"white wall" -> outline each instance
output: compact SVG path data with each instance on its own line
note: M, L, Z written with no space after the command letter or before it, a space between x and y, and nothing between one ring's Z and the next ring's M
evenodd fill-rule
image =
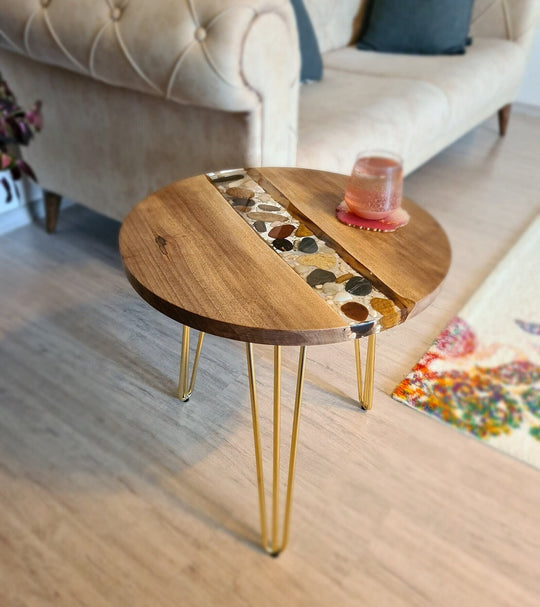
M540 106L540 28L538 28L528 65L518 96L517 101L523 103Z

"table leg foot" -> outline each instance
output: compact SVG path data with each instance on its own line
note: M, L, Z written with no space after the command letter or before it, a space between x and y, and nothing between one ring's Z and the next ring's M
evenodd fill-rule
M255 451L261 531L261 544L264 550L273 557L277 557L286 547L288 543L296 456L300 413L306 362L306 346L300 348L290 451L284 515L281 542L279 538L279 502L280 458L280 403L281 381L281 346L274 346L274 388L273 427L273 468L271 538L269 542L266 512L266 504L264 484L256 385L252 344L246 343L247 359Z
M355 347L356 369L357 373L358 395L359 402L363 409L368 410L372 408L374 373L375 361L376 335L373 334L368 337L367 352L365 370L365 380L363 385L362 378L361 359L359 339L355 339L354 345Z
M187 402L192 394L195 382L200 355L204 336L203 332L200 331L190 379L188 388L189 366L189 354L190 328L183 325L182 347L181 352L180 369L178 389L178 397L182 402Z

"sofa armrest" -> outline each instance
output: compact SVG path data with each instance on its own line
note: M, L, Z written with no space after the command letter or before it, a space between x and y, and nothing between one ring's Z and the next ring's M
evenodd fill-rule
M519 43L527 52L531 45L537 28L540 24L540 0L475 0L471 27L472 36L503 38Z
M252 71L243 68L253 62L246 52L256 52L260 70L268 74L274 70L284 72L289 84L298 71L295 66L299 61L295 18L289 0L135 0L78 0L76 4L69 0L0 0L0 46L27 56L40 62L62 67L111 84L162 96L177 102L230 111L244 111L252 109L260 96L260 82L252 83ZM265 52L258 52L250 33L255 27ZM273 41L282 45L273 53L267 52ZM262 19L269 24L269 32L257 25ZM291 60L280 63L287 53Z
M249 125L249 141L241 143L249 148L246 156L254 164L295 164L300 59L295 15L288 0L119 0L0 0L0 46L42 63L60 67L108 84L162 97L173 102L228 112L246 112Z

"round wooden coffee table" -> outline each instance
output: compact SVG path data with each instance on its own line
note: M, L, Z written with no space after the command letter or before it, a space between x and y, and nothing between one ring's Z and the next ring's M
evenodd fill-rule
M435 297L448 270L451 255L447 236L435 219L410 200L404 199L403 206L412 216L408 225L390 234L358 230L339 223L334 211L342 199L348 176L313 170L289 168L233 169L190 178L169 185L143 200L127 215L120 232L120 249L127 276L134 288L151 306L184 325L180 366L179 398L185 401L191 396L205 332L246 342L259 497L262 546L274 557L285 548L288 539L298 428L307 346L353 340L355 347L359 402L366 410L372 407L375 335L398 324L425 308ZM274 345L274 420L272 513L271 535L268 539L252 343ZM278 511L281 345L299 345L300 351L283 529L280 540ZM200 331L189 381L189 327ZM362 383L359 338L368 337L365 377Z

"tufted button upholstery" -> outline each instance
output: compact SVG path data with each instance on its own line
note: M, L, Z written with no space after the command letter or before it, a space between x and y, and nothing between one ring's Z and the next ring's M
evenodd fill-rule
M111 9L110 17L111 16L112 21L118 21L120 18L122 14L122 10L120 7L116 6Z
M205 28L201 27L198 27L195 31L194 35L195 39L199 42L201 42L205 40L207 36L207 32Z
M289 0L145 0L115 0L120 5L114 5L112 0L40 0L41 5L34 0L0 0L0 47L22 54L40 62L68 69L109 84L161 96L179 103L229 111L251 111L260 106L261 99L268 94L260 88L258 81L254 86L244 72L246 44L254 23L271 15L275 17L259 43L260 47L273 37L281 40L281 30L285 32L285 39L274 54L256 51L256 59L265 73L280 72L280 87L289 90L293 80L294 64L284 60L283 55L294 57L298 54L296 24ZM40 6L48 6L46 12Z
M540 7L538 1L516 0L475 0L471 25L471 34L473 38L480 37L502 38L512 40L526 47L534 36L538 26L540 15Z

